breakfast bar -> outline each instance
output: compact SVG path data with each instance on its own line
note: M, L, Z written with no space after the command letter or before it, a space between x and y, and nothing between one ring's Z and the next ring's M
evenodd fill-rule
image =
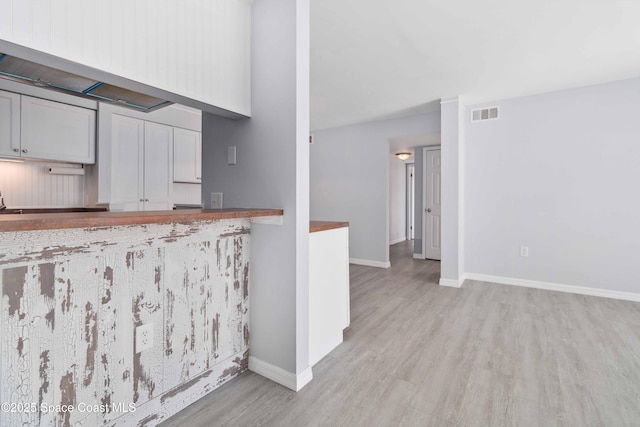
M196 209L192 210L142 212L94 212L0 215L0 283L2 290L0 317L0 352L1 356L0 401L20 405L21 410L0 413L0 425L136 425L155 424L184 408L215 388L247 369L249 338L249 252L251 222L284 215L281 209Z

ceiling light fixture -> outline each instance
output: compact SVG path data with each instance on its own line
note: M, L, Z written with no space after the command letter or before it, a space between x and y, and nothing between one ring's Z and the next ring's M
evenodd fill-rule
M410 157L411 157L411 153L407 152L401 152L395 154L397 158L401 160L401 161L405 161L406 160Z

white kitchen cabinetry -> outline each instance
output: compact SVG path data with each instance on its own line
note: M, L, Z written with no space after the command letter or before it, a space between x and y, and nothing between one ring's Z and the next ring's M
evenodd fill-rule
M0 156L12 156L19 155L20 143L20 95L10 92L0 91ZM18 149L18 153L14 152L14 149Z
M111 147L112 173L110 210L134 211L139 210L172 210L172 180L171 173L173 149L173 127L119 115L113 113L111 132L112 138Z
M201 183L201 133L190 130L178 128L174 128L174 150L173 181L185 183Z
M22 95L21 103L21 146L20 150L23 157L89 164L95 163L95 131L96 115L95 111L70 105Z
M0 91L0 155L5 156L78 163L91 164L95 162L95 130L96 116L95 111L62 103L32 97L10 92Z
M342 226L338 228L311 232L309 238L309 364L313 366L335 348L343 341L343 331L350 323L349 259L348 226Z

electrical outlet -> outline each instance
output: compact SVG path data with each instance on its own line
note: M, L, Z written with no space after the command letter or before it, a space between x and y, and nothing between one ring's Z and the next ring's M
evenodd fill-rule
M217 192L215 193L211 193L211 208L214 209L222 209L223 201L223 193Z
M529 255L529 248L526 246L521 246L520 249L520 256L523 257L528 257Z
M153 323L150 323L136 327L135 332L135 348L136 354L153 347L153 338L154 332Z

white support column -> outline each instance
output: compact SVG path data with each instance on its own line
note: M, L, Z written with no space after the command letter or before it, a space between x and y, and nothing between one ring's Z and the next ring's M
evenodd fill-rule
M442 223L441 227L442 241L441 277L439 282L440 286L460 287L464 279L464 164L464 152L463 148L464 134L464 109L458 97L441 100L441 145L442 167L441 185L442 199Z

